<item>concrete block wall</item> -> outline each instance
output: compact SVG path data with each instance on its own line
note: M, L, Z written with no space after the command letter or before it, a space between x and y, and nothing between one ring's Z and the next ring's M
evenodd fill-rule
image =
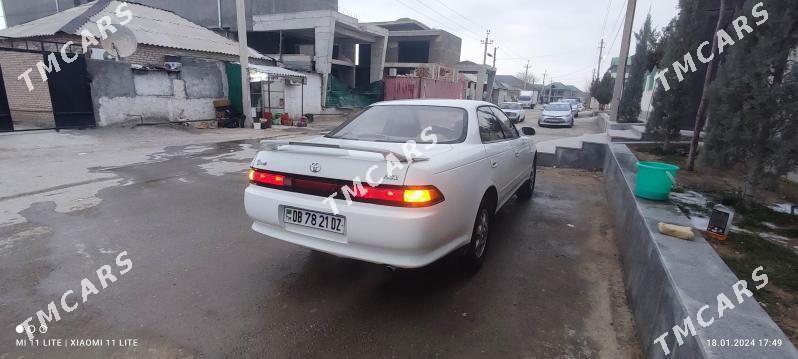
M4 82L12 117L16 128L50 128L55 127L52 104L48 85L42 82L35 65L43 59L42 53L35 53L12 51L0 51L0 68L2 68ZM34 86L33 91L29 91L24 79L17 78L30 68L34 69L29 75Z
M429 61L435 63L441 63L449 65L453 65L460 62L462 41L459 37L445 31L440 31L440 35L434 38L430 43L430 57Z
M624 144L609 144L604 169L608 199L615 213L619 250L627 296L635 319L643 353L648 358L798 358L798 351L795 347L754 298L746 297L741 304L732 287L739 280L701 235L690 241L678 239L660 234L656 224L663 222L691 227L690 221L670 202L657 202L636 198L633 193L636 179L635 167L638 160ZM757 339L781 340L782 346L733 346L735 339ZM684 336L682 345L677 345L673 326L685 327L685 318L691 318L696 334ZM721 293L733 302L733 309L727 309L721 318L718 313L718 297ZM668 355L655 340L667 332L665 340L669 351ZM712 317L712 324L703 328L696 318L705 306L701 319L708 322ZM729 345L709 345L708 340L729 340Z
M131 121L157 122L164 121L174 121L183 119L198 120L209 120L215 118L214 99L221 98L227 93L224 68L221 62L185 64L183 79L178 79L176 74L172 74L161 71L133 71L128 63L98 60L87 60L87 67L93 79L91 85L96 119L98 126L106 126Z

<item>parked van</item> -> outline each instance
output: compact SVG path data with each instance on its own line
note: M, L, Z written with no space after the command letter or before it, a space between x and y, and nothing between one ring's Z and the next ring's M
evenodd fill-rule
M522 107L527 108L533 109L534 108L536 103L536 99L533 91L520 91L520 94L517 102L521 103Z

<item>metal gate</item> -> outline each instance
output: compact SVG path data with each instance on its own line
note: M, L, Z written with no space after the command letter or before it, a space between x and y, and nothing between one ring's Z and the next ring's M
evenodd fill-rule
M6 132L14 130L10 112L10 109L5 88L3 77L2 69L0 66L0 132Z
M95 127L95 123L90 85L90 78L87 70L85 57L79 54L75 61L68 64L63 61L60 56L56 56L60 66L60 71L48 74L48 83L56 129ZM47 64L47 53L44 60Z

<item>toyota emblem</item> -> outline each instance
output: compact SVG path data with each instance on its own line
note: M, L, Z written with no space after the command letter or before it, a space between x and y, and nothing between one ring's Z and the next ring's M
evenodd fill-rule
M310 164L310 171L314 173L316 173L320 172L321 168L320 164L318 162L314 162Z

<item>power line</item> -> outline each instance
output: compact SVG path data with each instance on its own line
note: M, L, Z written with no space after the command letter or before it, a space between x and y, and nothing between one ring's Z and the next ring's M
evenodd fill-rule
M601 32L601 36L603 39L605 29L609 14L610 10L611 10L612 0L609 0L608 3L607 10L606 10L602 26Z
M473 22L473 19L469 19L469 18L463 15L454 9L445 4L444 2L440 0L435 0L444 7L449 10L453 13L459 16L469 23ZM488 29L482 26L478 25L477 26L481 28L479 29L486 30Z
M444 24L431 16L424 13L415 8L400 0L395 1L399 3L412 11L417 15L419 15L427 19L429 23L438 26L443 29L447 28L451 30L451 27ZM471 39L478 41L481 39L468 33L463 34L472 38Z
M575 54L580 53L592 52L594 50L586 50L582 49L584 50L555 53L539 55L523 57L518 57L508 58L502 59L505 60L511 61L522 60L526 60L540 58L545 57L549 57L567 55L571 55Z
M446 15L439 12L433 8L419 0L416 0L416 2L438 15L443 19L447 19L448 20L453 24L465 31L465 32L470 33L477 36L482 36L480 35L475 33L468 28L450 18Z
M620 20L624 18L625 16L625 10L627 6L629 0L625 0L623 7L621 8L621 12L617 20L616 19L616 24L619 25L615 35L613 39L612 45L609 48L607 53L610 54L616 42L621 29L623 24Z

